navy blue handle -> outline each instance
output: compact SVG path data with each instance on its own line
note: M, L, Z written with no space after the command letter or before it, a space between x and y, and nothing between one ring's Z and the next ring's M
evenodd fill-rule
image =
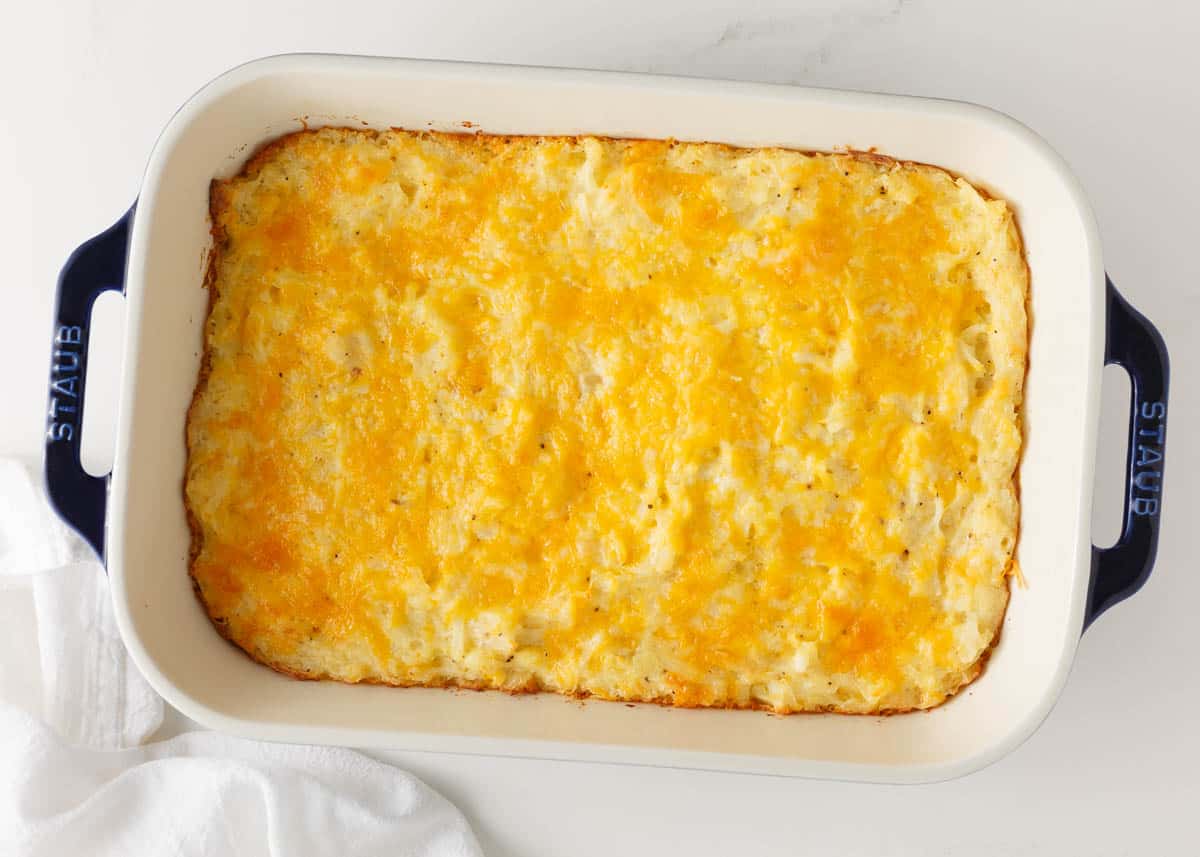
M1161 517L1169 372L1168 354L1162 337L1149 321L1128 304L1109 279L1106 284L1106 308L1107 314L1105 363L1121 365L1130 375L1132 390L1123 528L1119 539L1112 547L1100 549L1093 546L1091 573L1084 625L1085 629L1108 608L1135 593L1149 577L1155 558Z
M114 290L124 293L125 270L129 232L133 214L132 209L112 227L79 247L66 262L59 276L52 345L45 455L45 479L49 499L60 516L90 544L102 561L105 557L105 521L109 477L94 477L85 472L79 459L90 322L94 301L103 291Z

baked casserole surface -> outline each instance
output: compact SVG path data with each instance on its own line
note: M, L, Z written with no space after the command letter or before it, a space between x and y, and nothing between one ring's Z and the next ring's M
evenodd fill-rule
M977 676L1003 620L1018 523L1015 471L1020 450L1028 275L1011 209L941 169L862 154L819 154L666 141L325 129L288 135L257 154L236 177L212 183L213 248L203 367L187 423L186 503L193 535L190 571L202 603L220 632L258 661L298 677L589 695L615 700L794 711L888 712L935 706Z

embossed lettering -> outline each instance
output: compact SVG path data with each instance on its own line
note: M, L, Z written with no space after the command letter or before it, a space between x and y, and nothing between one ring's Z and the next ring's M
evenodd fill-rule
M1133 501L1132 508L1134 514L1142 516L1151 516L1157 514L1159 506L1159 500L1150 498L1137 498Z
M78 400L81 383L78 373L82 363L80 349L69 346L82 346L83 330L82 326L60 325L54 337L56 345L65 346L53 349L52 373L64 375L52 380L48 414L51 421L47 428L47 442L73 441L75 433L74 416L77 412L77 405L68 400ZM58 422L63 417L70 421Z
M1143 402L1141 406L1141 416L1145 419L1163 419L1166 415L1166 407L1164 402Z
M80 364L80 356L79 352L56 350L54 355L56 360L54 367L54 372L71 372L78 371Z
M68 377L57 379L51 384L51 388L58 393L75 398L78 396L77 392L78 376L68 376Z
M1156 493L1160 490L1161 480L1161 474L1153 470L1147 470L1139 472L1135 477L1133 481L1135 486L1141 490Z
M48 427L47 434L48 438L51 442L64 441L69 441L73 439L73 425L68 423L53 423Z
M1137 446L1138 454L1136 461L1136 466L1142 466L1151 465L1162 461L1163 457L1161 451L1151 446L1140 444Z
M1160 424L1156 429L1141 429L1138 433L1140 437L1153 438L1160 446L1164 443L1165 437L1165 426Z

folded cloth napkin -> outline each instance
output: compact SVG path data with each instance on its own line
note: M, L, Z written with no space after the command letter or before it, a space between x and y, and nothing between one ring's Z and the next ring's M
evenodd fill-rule
M25 463L0 458L0 626L34 638L19 642L6 635L0 648L0 855L212 855L238 854L296 857L331 853L463 857L482 853L463 816L445 799L408 773L350 750L261 743L201 731L142 745L161 725L164 705L131 663L116 631L104 571L80 540L55 518ZM7 676L26 676L25 681L6 681Z
M163 704L130 661L115 625L105 572L88 546L55 516L26 463L11 459L0 459L0 585L10 592L6 611L32 612L37 637L18 647L13 640L0 655L0 671L28 670L28 659L38 662L34 673L40 676L40 698L25 701L24 708L47 723L68 742L106 750L134 746L149 738L163 722ZM18 602L12 591L24 589L32 595L32 604Z
M5 770L0 773L0 853L34 857L72 855L270 855L274 857L304 857L308 855L422 855L426 857L464 857L482 854L464 818L450 803L412 776L358 753L344 749L265 744L203 732L185 734L167 741L114 752L68 746L47 728L12 706L0 706L0 754Z

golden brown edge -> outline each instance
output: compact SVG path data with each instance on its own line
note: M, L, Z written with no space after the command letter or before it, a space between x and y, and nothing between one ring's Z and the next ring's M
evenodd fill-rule
M653 704L669 708L688 709L700 708L763 711L778 716L831 713L855 716L885 716L938 709L975 682L983 674L999 642L1011 600L1011 574L1020 537L1021 498L1019 472L1026 445L1024 399L1029 370L1029 345L1032 337L1031 276L1017 213L1008 205L1026 274L1024 297L1026 324L1022 388L1017 407L1021 441L1012 481L1018 508L1017 527L1005 571L1005 603L991 640L969 670L963 681L932 706L883 709L866 712L846 712L830 706L781 712L762 702L702 704L676 701L673 697L661 696L646 698L608 697L586 691L561 691L544 688L533 678L520 688L499 688L480 682L447 681L407 682L368 678L350 682L325 673L315 674L293 670L250 651L230 635L226 622L214 615L194 574L195 561L203 547L203 533L187 495L187 474L191 461L190 429L194 409L205 388L212 367L207 328L217 298L216 279L227 237L220 225L220 216L229 205L224 190L225 180L210 181L209 210L212 247L202 285L209 293L203 328L203 347L197 383L186 414L185 431L186 458L182 493L190 537L188 572L196 598L219 635L254 662L295 679L399 687L421 687L482 692L499 690L514 696L548 692L567 699L585 700L592 698L629 704ZM779 146L754 147L766 151L798 151L806 155L839 155L881 165L915 166L938 171L958 181L964 181L986 200L998 199L986 189L945 167L918 161L894 158L871 150L848 150L841 152L789 149ZM279 150L298 137L317 134L321 129L304 128L268 141L256 149L234 177L253 175ZM599 135L491 135L477 130L473 136L488 136L505 143L524 138L568 140L591 139L664 142L654 138L621 138ZM465 135L453 132L391 128L423 136L460 137ZM379 130L339 127L335 130L377 138ZM746 148L723 143L704 143L729 150Z

